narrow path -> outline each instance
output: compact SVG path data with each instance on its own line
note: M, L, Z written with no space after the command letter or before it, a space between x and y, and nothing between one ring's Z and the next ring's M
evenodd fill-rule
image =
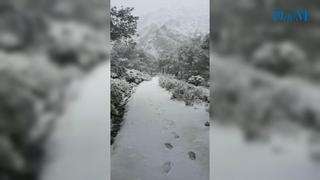
M158 77L154 77L151 81L144 82L139 85L130 100L127 107L128 111L124 118L124 124L118 135L111 151L111 180L209 180L209 128L204 125L209 119L209 114L206 112L204 107L190 107L181 102L170 100L171 94L158 85Z
M41 180L108 180L109 168L108 144L109 144L107 131L109 126L108 121L108 108L109 96L107 96L107 84L109 75L108 72L109 63L101 65L84 79L84 81L78 93L78 97L71 103L62 118L58 121L54 132L49 140L47 147L47 151L50 157L44 169Z

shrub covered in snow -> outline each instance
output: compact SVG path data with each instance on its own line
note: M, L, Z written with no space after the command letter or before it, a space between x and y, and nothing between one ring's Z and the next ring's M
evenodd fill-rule
M151 76L145 73L141 72L137 70L131 69L127 69L125 77L126 81L128 81L130 83L140 84L143 81L150 80L151 78Z
M187 82L196 86L198 86L204 83L205 79L202 77L198 75L199 76L191 76L188 80Z
M147 80L151 80L151 76L145 73L132 69L127 69L123 67L119 67L111 66L111 122L111 144L113 143L114 139L116 136L121 127L122 122L125 111L125 105L126 105L134 90L134 87L141 83L142 82Z
M111 104L115 106L120 106L126 103L126 102L131 95L133 90L134 85L130 83L129 84L126 80L120 79L111 79Z
M306 55L303 50L294 44L290 42L284 42L280 43L266 43L255 52L253 56L252 62L256 67L264 69L269 71L278 75L284 75L293 71L300 66L301 66L306 59Z
M162 76L159 78L159 82L160 86L171 92L172 92L172 98L173 98L185 101L187 105L190 105L194 103L200 103L204 102L205 103L209 103L209 91L207 88L203 87L198 87L180 80L177 80L171 77L166 76Z
M63 107L63 102L64 79L63 75L56 66L52 65L45 56L17 53L8 53L0 52L0 95L1 99L0 106L0 157L0 179L12 179L5 172L10 172L13 177L20 177L24 180L31 175L36 174L41 165L44 152L42 143L48 135L51 122L59 114ZM30 154L30 152L36 152L36 156Z
M211 110L217 119L225 123L228 122L238 124L246 131L253 133L262 133L268 129L268 126L274 126L280 123L292 124L292 122L302 126L314 129L320 129L320 95L318 87L307 83L308 82L293 78L279 78L267 73L252 69L240 63L236 65L232 62L215 60L216 71L212 72L215 78L214 85L214 102L215 106Z
M50 27L49 36L51 40L48 49L48 53L51 58L53 62L61 66L72 65L76 65L81 68L86 70L90 68L95 64L106 59L107 53L105 46L105 41L104 34L100 31L93 28L87 25L76 22L63 22L55 21L50 23Z
M0 27L1 31L0 36L0 49L11 51L15 51L24 50L35 46L40 44L42 45L47 35L47 24L44 18L35 14L24 11L17 7L12 3L10 1L6 2L1 1L0 7L1 9L1 23Z

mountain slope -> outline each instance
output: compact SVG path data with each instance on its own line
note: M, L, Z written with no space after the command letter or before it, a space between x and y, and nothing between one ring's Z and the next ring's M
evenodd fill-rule
M209 31L209 16L207 12L205 12L198 14L192 14L193 11L185 9L169 10L165 9L161 9L158 11L141 16L138 25L138 30L139 36L137 40L139 46L146 51L151 54L157 57L163 52L170 52L176 49L183 44L187 42L190 38L201 35L207 34Z

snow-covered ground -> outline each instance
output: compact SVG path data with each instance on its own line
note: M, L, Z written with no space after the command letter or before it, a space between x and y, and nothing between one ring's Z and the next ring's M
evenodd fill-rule
M62 117L57 123L57 125L47 145L47 150L50 156L42 174L41 180L86 180L90 179L99 180L108 180L109 178L109 143L109 135L108 131L109 125L108 121L109 103L110 100L107 92L109 75L109 62L100 66L87 76L81 84L81 89L77 92L78 96L69 106Z
M209 180L209 127L205 127L205 122L209 121L209 114L205 111L205 107L197 107L185 106L184 102L170 100L171 94L159 86L158 77L154 77L151 81L147 81L143 82L139 85L129 101L124 119L124 124L117 137L111 151L111 180L184 180L188 179L201 180Z
M212 144L211 151L214 156L213 161L214 167L211 167L213 172L212 179L225 180L269 180L273 179L290 180L317 180L320 176L320 164L312 160L310 156L313 146L320 146L316 144L311 144L308 140L310 135L309 132L301 131L293 136L284 134L274 134L270 137L270 141L266 142L249 143L244 140L242 131L238 128L234 126L224 126L218 123L214 123L214 129L212 130L210 139Z

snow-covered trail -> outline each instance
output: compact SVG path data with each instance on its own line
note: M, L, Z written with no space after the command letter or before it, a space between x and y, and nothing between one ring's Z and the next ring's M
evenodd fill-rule
M109 170L109 140L108 126L109 128L108 117L108 107L109 97L107 91L107 84L109 76L109 61L107 63L100 65L83 80L77 94L77 99L70 103L63 116L59 119L51 137L47 145L47 151L50 156L40 179L43 180L87 180L91 179L96 180L108 180Z
M127 112L124 118L124 124L118 135L111 151L111 180L209 180L209 128L204 125L206 121L209 121L209 113L205 111L205 107L191 107L187 106L182 102L170 100L171 94L159 86L158 81L158 77L154 77L151 81L147 81L140 84L131 98L127 107Z

